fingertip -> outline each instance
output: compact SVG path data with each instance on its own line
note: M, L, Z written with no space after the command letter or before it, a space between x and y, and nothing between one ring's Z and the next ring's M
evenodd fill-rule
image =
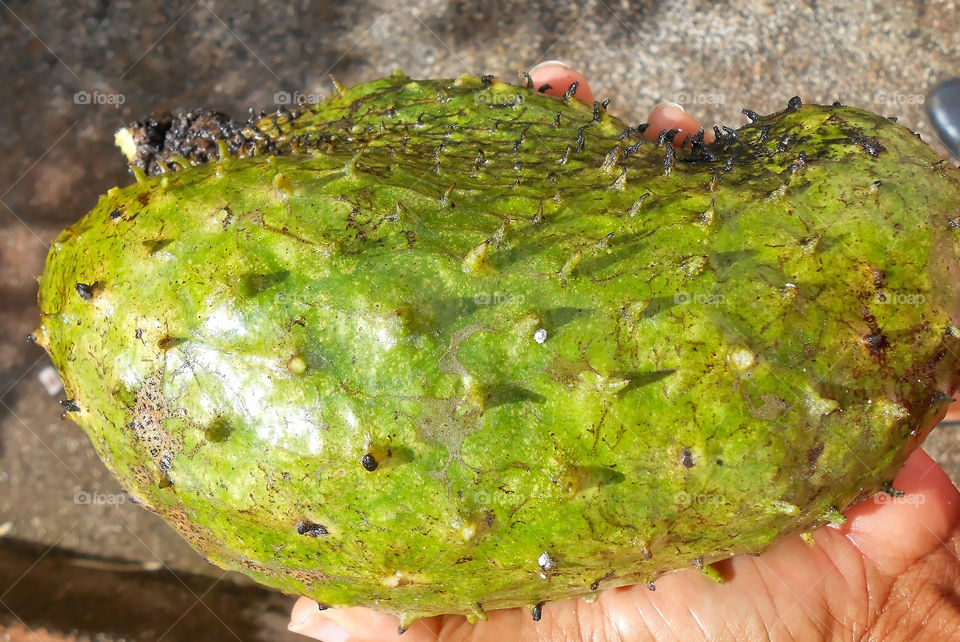
M843 530L845 534L864 555L875 562L881 570L893 573L901 572L899 566L905 562L916 559L948 539L960 519L960 493L943 469L922 449L917 449L910 456L893 482L894 489L904 494L895 496L879 493L846 511L848 521Z
M593 102L594 96L585 76L562 61L552 60L539 63L528 72L534 87L538 91L546 86L542 93L557 96L563 96L574 81L578 84L574 95L576 99L589 104Z
M701 122L689 114L679 103L667 102L658 105L652 109L648 118L648 126L644 133L644 137L652 142L658 139L661 131L675 129L681 130L673 139L675 148L683 146L685 140L691 140L702 127ZM709 143L714 140L713 133L704 130L704 142Z
M287 630L312 638L329 642L347 642L350 638L349 633L334 621L322 614L327 610L321 610L317 602L305 597L300 597L295 604L291 613L291 619Z

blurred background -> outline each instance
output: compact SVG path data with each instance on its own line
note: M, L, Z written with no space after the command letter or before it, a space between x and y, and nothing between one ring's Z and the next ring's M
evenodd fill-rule
M59 392L43 350L24 341L39 322L35 287L49 243L59 231L91 209L101 192L133 180L112 142L114 130L159 108L175 111L208 106L244 118L249 108L273 110L280 104L319 100L331 93L330 73L347 86L401 69L414 78L488 73L519 84L520 72L540 61L559 58L586 74L598 99L611 98L610 112L636 124L660 101L677 101L708 124L742 125L744 106L761 113L782 109L793 94L810 103L840 101L898 118L946 157L923 109L929 92L938 82L960 74L960 4L949 2L734 1L659 1L359 0L348 3L185 0L145 1L77 0L69 3L0 0L0 311L0 640L303 640L285 630L292 600L207 564L159 519L131 503L97 458L86 436L72 422L60 420ZM944 421L925 447L960 481L960 422Z

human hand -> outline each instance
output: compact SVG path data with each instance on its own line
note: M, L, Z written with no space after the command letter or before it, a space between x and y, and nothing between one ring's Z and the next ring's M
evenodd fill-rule
M463 616L439 616L416 621L402 637L397 636L398 618L363 607L319 609L316 602L302 597L293 608L291 629L324 642L357 642L399 640L403 642L533 640L590 640L602 642L618 640L819 639L960 639L960 494L940 467L920 449L911 456L893 483L905 495L895 498L880 494L845 511L848 521L842 527L817 529L812 547L797 536L782 540L758 557L742 555L715 565L728 582L716 585L696 570L680 571L657 579L654 593L645 586L631 586L603 591L594 602L568 601L545 604L540 622L534 622L526 609L506 609L488 612L488 620L470 625ZM573 81L580 83L575 97L591 103L593 95L583 75L553 62L530 70L536 88L549 84L547 92L562 95ZM695 135L701 124L677 106L663 105L652 110L645 136L654 141L662 129L682 129L674 141L679 146L686 134Z

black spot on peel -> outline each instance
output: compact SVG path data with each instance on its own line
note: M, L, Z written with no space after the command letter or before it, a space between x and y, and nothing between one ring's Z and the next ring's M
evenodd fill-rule
M322 525L311 522L307 520L302 520L297 522L295 526L298 534L315 538L323 535L327 535L328 533L327 529Z
M681 462L684 467L688 469L694 467L695 463L691 452L688 447L684 447L682 451Z
M76 282L74 287L79 295L83 300L88 301L92 299L93 293L93 285L80 282Z
M176 337L168 335L158 340L157 345L158 348L164 351L171 349L185 342L187 340L183 337Z
M798 109L802 106L802 101L799 96L794 96L788 101L787 110L790 111L794 111Z
M812 476L815 471L818 461L824 449L824 444L819 444L809 451L807 455L807 462L808 468L807 472L808 476Z
M116 220L116 219L121 217L122 213L120 209L119 208L115 208L110 212L109 217L112 220Z
M377 470L379 464L373 454L367 452L361 459L361 464L363 468L370 472Z
M884 334L868 334L863 337L863 341L872 356L880 356L885 349L889 347L889 343Z
M545 603L541 602L535 605L531 610L532 616L533 621L538 622L542 619L542 608Z
M877 157L882 152L887 150L878 139L874 137L863 137L855 141L858 144L873 157Z
M211 421L204 431L204 435L207 440L215 443L219 443L225 441L229 437L232 432L232 426L224 417L219 417Z
M247 273L241 277L240 286L241 292L248 296L254 296L284 282L289 276L290 272L286 269L271 273Z
M80 411L80 408L73 399L66 399L59 402L66 412L76 412Z

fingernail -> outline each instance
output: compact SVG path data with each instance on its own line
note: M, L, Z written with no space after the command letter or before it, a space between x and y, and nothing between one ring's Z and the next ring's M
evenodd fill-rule
M665 108L672 107L680 110L686 112L683 106L677 103L673 102L664 102L655 106L652 110L657 110Z
M290 631L310 636L323 642L346 642L350 636L348 632L332 620L318 616L307 617L292 623L287 627Z
M569 69L570 65L562 61L558 60L551 60L547 61L544 61L537 64L529 70L529 74L540 69L547 66L561 66Z

